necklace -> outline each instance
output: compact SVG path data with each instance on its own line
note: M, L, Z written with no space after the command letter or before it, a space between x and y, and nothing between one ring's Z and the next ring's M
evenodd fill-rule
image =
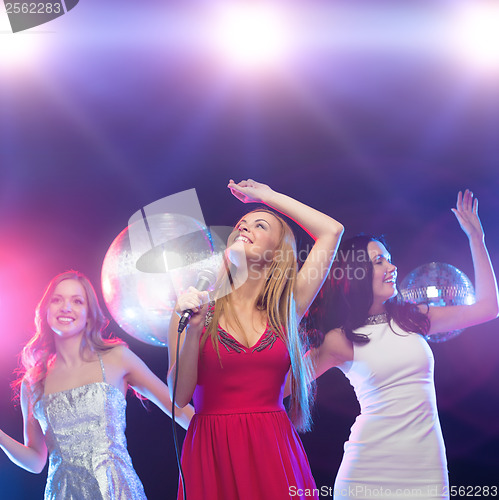
M388 316L386 312L385 312L373 315L367 317L365 325L372 325L384 323L388 323Z

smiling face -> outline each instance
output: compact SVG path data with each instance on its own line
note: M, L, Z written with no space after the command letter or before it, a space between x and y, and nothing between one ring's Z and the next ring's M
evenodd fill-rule
M384 310L383 303L397 295L396 281L397 275L397 267L391 263L391 256L383 244L378 241L370 241L367 247L370 260L373 266L373 277L372 281L373 297L373 304L370 310L370 314L376 314Z
M271 263L276 249L281 238L282 229L279 220L269 212L261 211L256 211L245 215L235 226L235 230L231 235L229 242L231 244L242 244L248 259L255 262Z
M87 323L87 298L85 290L81 283L74 279L65 279L56 286L50 299L47 311L47 322L54 333L63 338L71 337L79 334L83 332Z

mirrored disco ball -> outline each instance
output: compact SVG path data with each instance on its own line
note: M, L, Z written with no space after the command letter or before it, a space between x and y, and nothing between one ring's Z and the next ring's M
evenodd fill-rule
M140 220L128 226L117 236L108 249L102 266L101 279L104 301L113 318L124 331L138 340L154 345L167 346L168 328L178 295L190 286L196 286L200 271L209 270L217 274L221 264L223 243L219 239L215 242L212 235L207 228L191 217L179 214L160 214L147 217L147 224Z
M474 288L468 277L461 271L455 267L446 263L432 262L434 263L425 264L417 268L404 278L400 285L400 289L401 293L399 297L402 301L418 304L427 304L431 306L443 307L457 305L468 305L475 302ZM454 331L439 333L425 337L432 342L442 342L450 339L456 336L464 330L454 330Z

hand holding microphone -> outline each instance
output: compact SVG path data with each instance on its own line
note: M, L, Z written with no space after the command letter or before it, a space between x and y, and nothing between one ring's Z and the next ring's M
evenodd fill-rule
M181 333L186 327L192 316L200 312L204 306L206 308L209 298L208 293L205 291L214 284L216 277L213 272L207 270L199 272L198 281L195 287L189 287L186 293L179 296L176 308L176 312L180 315L180 319L178 329L178 333Z

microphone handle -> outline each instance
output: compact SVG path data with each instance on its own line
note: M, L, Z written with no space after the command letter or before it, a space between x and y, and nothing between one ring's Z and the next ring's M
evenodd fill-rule
M193 313L192 309L188 309L183 312L179 322L178 329L178 333L180 333L185 329L191 318ZM195 288L200 291L205 291L210 287L211 283L209 278L202 275L199 278Z
M188 309L183 312L179 322L179 333L183 331L192 317L193 311L190 309Z

